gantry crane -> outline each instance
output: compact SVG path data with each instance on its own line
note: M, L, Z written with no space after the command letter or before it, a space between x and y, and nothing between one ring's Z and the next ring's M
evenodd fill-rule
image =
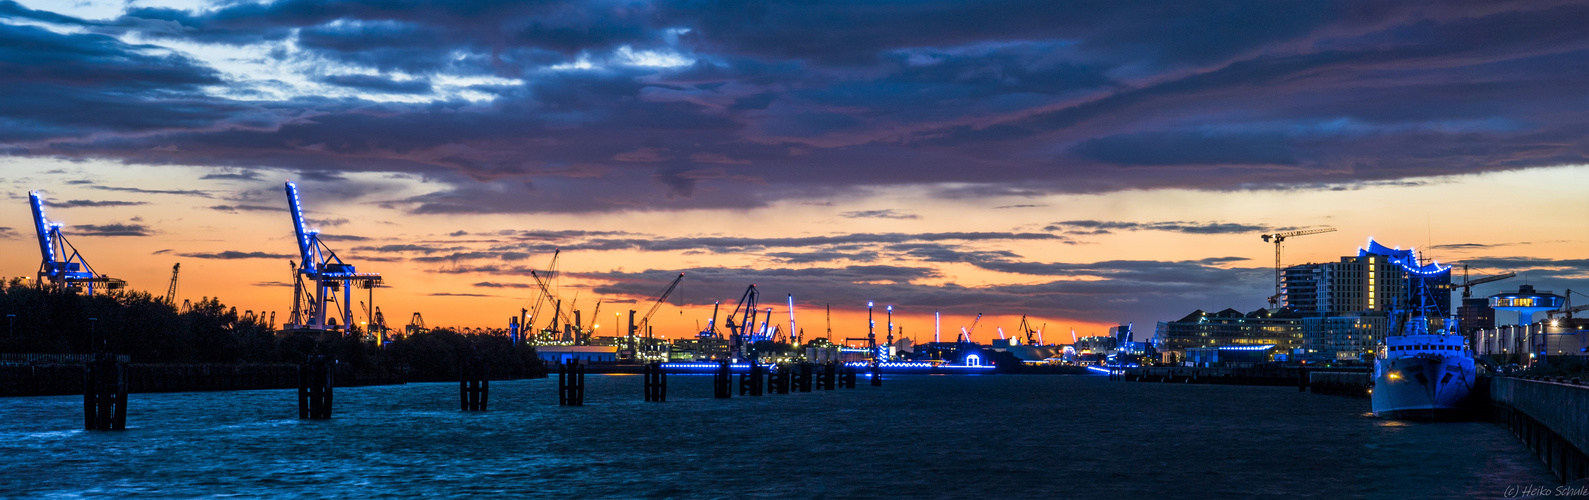
M297 324L285 325L285 329L314 331L337 330L350 333L353 319L352 290L355 284L361 288L370 290L370 297L373 304L373 289L383 281L379 273L358 273L353 265L344 262L320 240L318 231L306 226L296 185L288 180L285 187L301 261L297 271L300 277L314 283L313 292L308 301L308 309L294 314ZM340 322L334 317L329 318L328 303L339 306L335 316L340 316Z
M1282 244L1287 238L1332 232L1337 230L1331 227L1318 228L1260 235L1264 242L1273 242L1275 246L1275 271L1274 294L1268 298L1271 309L1275 307L1280 299L1282 283Z
M1037 332L1033 330L1026 316L1023 315L1018 327L1020 331L1024 333L1027 345L1038 345L1037 340L1033 337Z
M175 305L174 302L177 292L178 286L178 273L180 266L180 262L173 265L172 274L168 289L164 298L164 302L169 305Z
M125 281L96 273L61 232L62 224L48 221L43 212L43 198L39 191L30 191L30 202L42 258L38 274L38 286L73 292L82 291L92 295L99 289L116 290L125 286Z
M756 323L757 307L759 292L753 283L745 291L736 307L726 319L725 323L730 331L731 355L743 358L748 354L752 354L750 347L754 343L754 339L747 338L753 335ZM737 322L736 317L740 318Z
M429 332L420 312L416 312L412 315L410 323L405 327L406 334L411 335Z
M1462 288L1462 293L1461 298L1466 299L1471 297L1471 288L1476 285L1512 278L1516 276L1516 272L1509 272L1504 274L1484 277L1477 279L1468 279L1469 265L1463 264L1463 283L1454 285L1454 288Z

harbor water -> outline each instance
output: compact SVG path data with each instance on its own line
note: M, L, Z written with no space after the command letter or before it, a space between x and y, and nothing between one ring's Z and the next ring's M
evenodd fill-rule
M492 382L489 412L460 412L457 383L338 388L331 421L298 420L296 390L131 394L126 431L83 432L81 397L0 398L0 495L11 497L76 496L496 496L586 498L766 497L827 498L1217 498L1250 497L1333 498L1500 498L1519 485L1553 487L1559 483L1523 445L1500 426L1482 422L1416 423L1372 418L1366 400L1298 393L1295 388L1110 382L1094 376L891 375L880 389L861 382L856 389L712 400L710 376L671 376L667 403L643 402L641 376L591 375L584 407L557 407L556 379Z

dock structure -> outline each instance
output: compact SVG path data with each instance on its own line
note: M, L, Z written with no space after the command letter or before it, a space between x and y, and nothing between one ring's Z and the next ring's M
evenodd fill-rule
M714 397L720 399L726 399L731 397L731 369L729 361L721 360L714 374Z
M775 370L768 373L768 392L775 394L790 394L791 370L787 365L777 365Z
M650 402L665 402L667 390L667 375L661 364L656 362L645 365L644 378L644 387L645 401Z
M796 371L792 374L791 381L791 390L798 392L811 392L813 364L803 362L795 365Z
M816 376L816 385L817 389L830 391L835 389L837 372L837 363L833 362L828 362L822 364L817 371Z
M468 359L461 367L460 386L460 402L462 411L486 411L489 398L489 383L486 363L479 357Z
M333 392L335 377L334 360L322 355L312 355L299 365L299 419L331 419L333 406Z
M558 365L559 395L559 406L583 406L585 391L585 367L578 360L569 359Z
M848 388L852 389L856 387L857 371L853 366L845 365L839 375L839 386L843 388Z
M763 367L753 359L747 374L740 374L739 381L739 392L741 396L761 396L763 393Z
M102 353L96 355L84 365L84 404L85 430L125 430L127 395L127 375L126 366L114 354Z

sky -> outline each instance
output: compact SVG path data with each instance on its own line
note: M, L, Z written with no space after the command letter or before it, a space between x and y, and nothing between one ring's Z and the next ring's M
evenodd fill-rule
M1481 275L1517 271L1521 277L1475 288L1482 295L1530 283L1541 289L1589 291L1589 93L1589 6L1578 2L985 2L741 2L111 1L0 1L0 204L0 276L32 276L39 259L26 200L30 189L45 193L47 213L98 271L163 295L174 263L182 263L179 298L218 297L242 310L288 312L294 246L283 183L298 182L306 215L342 259L386 278L373 300L392 325L419 311L430 326L501 327L535 296L529 269L546 269L560 248L558 294L588 315L650 309L670 280L685 272L681 287L651 322L659 335L677 338L699 330L720 300L726 313L751 283L785 325L789 293L806 338L865 335L865 302L894 305L902 336L930 340L938 310L945 340L983 314L973 336L981 342L1011 333L1024 314L1054 343L1131 322L1141 334L1195 310L1258 309L1272 293L1274 250L1259 234L1328 227L1337 231L1287 240L1284 264L1336 261L1372 238Z

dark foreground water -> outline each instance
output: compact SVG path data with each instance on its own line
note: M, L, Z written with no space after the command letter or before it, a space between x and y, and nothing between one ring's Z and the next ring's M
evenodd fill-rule
M493 383L489 413L459 412L456 383L336 389L336 417L330 421L298 421L295 390L130 395L128 431L90 433L81 430L81 397L0 398L0 493L9 496L493 496L588 498L685 497L1223 498L1244 497L1357 498L1501 498L1514 485L1556 486L1556 479L1503 428L1489 423L1407 423L1369 418L1367 401L1307 394L1286 388L1112 382L1091 376L896 376L879 389L861 384L858 389L713 400L708 376L672 376L667 403L643 403L640 376L589 376L586 407L558 408L555 379Z

